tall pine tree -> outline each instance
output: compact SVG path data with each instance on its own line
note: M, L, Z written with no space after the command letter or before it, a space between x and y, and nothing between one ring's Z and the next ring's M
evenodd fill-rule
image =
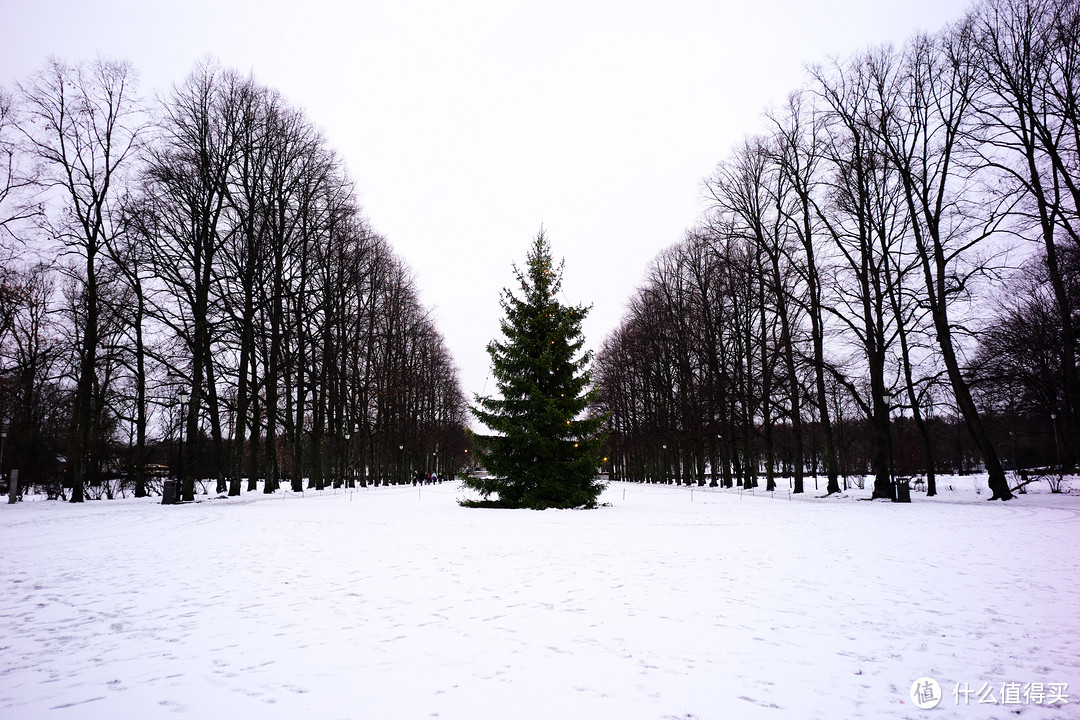
M480 458L490 477L466 479L466 485L480 492L488 501L464 504L543 509L548 508L594 507L603 486L598 471L602 438L597 436L604 418L583 417L593 395L589 365L593 353L580 353L585 342L580 327L589 307L562 305L557 299L562 280L562 264L554 268L548 243L541 229L528 254L526 273L513 266L521 291L520 297L505 288L500 302L505 314L501 324L502 340L493 340L487 347L501 398L477 395L473 414L495 433L481 438Z

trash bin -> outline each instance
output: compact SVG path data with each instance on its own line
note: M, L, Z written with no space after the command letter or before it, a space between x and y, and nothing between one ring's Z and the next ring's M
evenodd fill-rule
M178 484L176 480L164 480L162 504L176 504L178 501Z
M895 481L895 502L907 503L911 503L909 482L907 478L900 478Z

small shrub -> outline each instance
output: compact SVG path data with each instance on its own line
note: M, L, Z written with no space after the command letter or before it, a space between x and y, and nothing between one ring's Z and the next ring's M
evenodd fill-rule
M1048 473L1046 476L1047 481L1051 489L1051 493L1063 493L1063 487L1065 480L1065 475L1059 471L1056 473Z

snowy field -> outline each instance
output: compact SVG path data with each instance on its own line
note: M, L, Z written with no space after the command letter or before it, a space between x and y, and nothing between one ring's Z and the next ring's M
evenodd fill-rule
M463 491L450 484L218 499L164 507L157 499L0 505L0 719L47 718L455 718L460 720L694 718L1080 718L1080 494L1052 495L1041 488L1008 503L988 503L968 479L944 480L957 488L931 500L916 492L910 505L859 501L862 490L836 498L714 490L612 483L598 511L519 511L459 508ZM938 681L944 698L933 711L914 706L911 685L924 676Z

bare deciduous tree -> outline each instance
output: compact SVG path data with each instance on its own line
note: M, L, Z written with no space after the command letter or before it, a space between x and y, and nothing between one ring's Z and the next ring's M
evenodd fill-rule
M75 320L79 325L72 439L69 461L74 503L83 501L85 476L96 466L97 458L91 457L91 429L100 408L95 408L94 398L100 338L99 325L101 312L99 274L105 261L104 248L116 232L117 200L125 184L122 175L136 154L144 123L134 88L134 72L126 63L101 59L72 67L54 59L25 84L19 85L25 117L22 129L28 151L42 164L40 180L65 208L61 221L49 230L62 241L65 253L73 260L70 271L80 287L80 303Z

